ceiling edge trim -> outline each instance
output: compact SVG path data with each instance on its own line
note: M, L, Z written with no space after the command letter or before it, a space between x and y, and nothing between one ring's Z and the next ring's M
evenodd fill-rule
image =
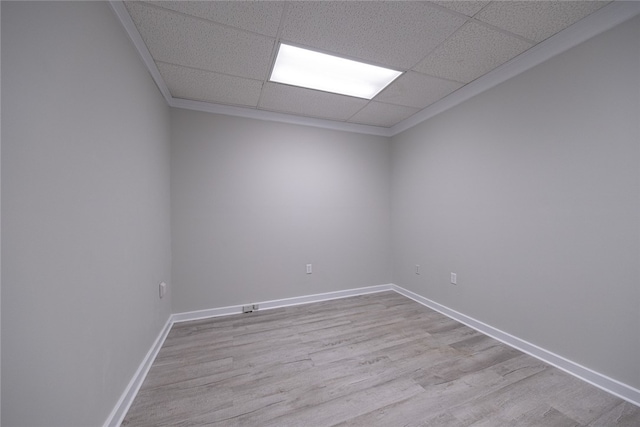
M172 101L168 104L172 107L224 115L234 116L299 125L342 131L388 137L392 136L389 128L327 120L293 115L285 113L280 113L243 107L237 107L184 99L178 98L172 98Z
M109 4L120 21L168 105L172 107L219 114L316 127L335 130L389 137L397 135L477 95L490 89L579 44L640 14L640 2L616 0L604 7L511 60L399 123L389 128L327 120L261 110L253 108L237 107L183 99L173 98L143 40L121 0L109 0Z
M501 83L526 71L565 51L640 14L640 2L630 1L613 1L613 2L535 46L481 77L466 85L449 95L390 128L390 135L394 136L462 103L471 98L496 86Z
M146 67L150 73L155 83L168 104L171 105L173 98L160 73L152 57L125 6L121 0L110 0L108 3L124 28Z
M218 114L227 115L293 124L371 135L391 137L390 128L381 127L313 118L273 112L249 108L224 105L178 98L172 96L158 69L156 64L127 10L122 0L109 0L109 4L122 25L167 103L170 107L187 109Z

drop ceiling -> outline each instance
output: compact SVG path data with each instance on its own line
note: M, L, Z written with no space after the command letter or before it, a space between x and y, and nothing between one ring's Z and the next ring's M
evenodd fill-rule
M396 127L446 99L475 81L602 8L610 2L590 1L370 1L290 1L283 2L261 1L127 1L113 6L147 64L158 85L172 105L242 115L247 113L306 118L377 129ZM371 100L350 97L270 82L269 75L280 42L402 71L402 75Z

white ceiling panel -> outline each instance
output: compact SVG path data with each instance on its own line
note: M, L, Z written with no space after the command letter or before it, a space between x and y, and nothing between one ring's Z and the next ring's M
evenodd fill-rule
M465 22L465 19L420 2L343 2L339 1L317 2L288 2L281 38L293 43L382 65L392 68L408 69L417 63L431 50L444 40Z
M361 110L350 119L349 122L354 123L385 127L389 127L407 118L421 110L417 108L388 104L379 102L371 101L366 107Z
M588 15L607 4L609 2L587 1L496 1L488 6L475 17L482 21L538 42L542 41Z
M250 2L246 1L150 1L154 5L212 21L265 35L276 37L285 2L271 1Z
M486 84L477 79L520 54L533 59L515 64L540 63L538 52L562 52L586 31L573 31L546 41L540 49L530 50L534 45L580 20L610 2L596 1L439 1L189 1L126 1L111 0L110 4L123 25L169 104L211 111L286 120L282 114L266 114L270 111L302 117L302 121L318 123L314 118L337 121L336 128L350 127L359 131L366 125L402 128L401 121L414 122L418 109L429 115L469 93L475 93ZM281 42L394 69L405 73L370 101L268 82L277 48ZM603 19L614 19L618 9L629 9L628 14L639 14L640 10L628 7L632 2L611 2L597 17L573 28L589 28ZM511 77L508 66L487 80Z
M274 47L274 40L173 12L143 3L127 2L127 8L153 58L159 61L248 78L264 80L270 67L270 60Z
M434 3L470 17L472 17L488 4L491 2L489 1L435 1L431 2Z
M423 109L464 85L463 84L430 76L415 72L409 71L404 74L397 79L374 99L381 102Z
M158 62L157 66L173 97L200 101L222 103L230 105L238 105L256 107L259 99L262 87L261 81L226 75Z
M469 22L442 44L421 63L415 67L415 70L431 75L466 83L470 82L530 48L533 45L520 39L494 30L473 22Z
M262 96L258 106L260 109L297 114L304 116L334 120L345 121L359 110L365 106L368 101L363 99L313 90L294 87L286 85L274 83L266 83L263 88Z

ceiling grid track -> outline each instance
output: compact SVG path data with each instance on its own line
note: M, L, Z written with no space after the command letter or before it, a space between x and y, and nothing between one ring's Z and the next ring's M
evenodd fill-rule
M373 2L202 2L176 1L157 4L112 0L111 5L168 104L174 107L388 136L397 134L599 33L640 13L640 2L510 2ZM370 100L297 87L268 81L280 43L286 40L288 44L401 71L402 75Z

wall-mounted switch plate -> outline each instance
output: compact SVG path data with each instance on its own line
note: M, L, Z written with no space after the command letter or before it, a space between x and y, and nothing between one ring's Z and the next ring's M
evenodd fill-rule
M312 274L312 264L306 264L306 274Z
M452 285L453 284L456 285L457 283L457 274L455 273L451 273L450 281Z

